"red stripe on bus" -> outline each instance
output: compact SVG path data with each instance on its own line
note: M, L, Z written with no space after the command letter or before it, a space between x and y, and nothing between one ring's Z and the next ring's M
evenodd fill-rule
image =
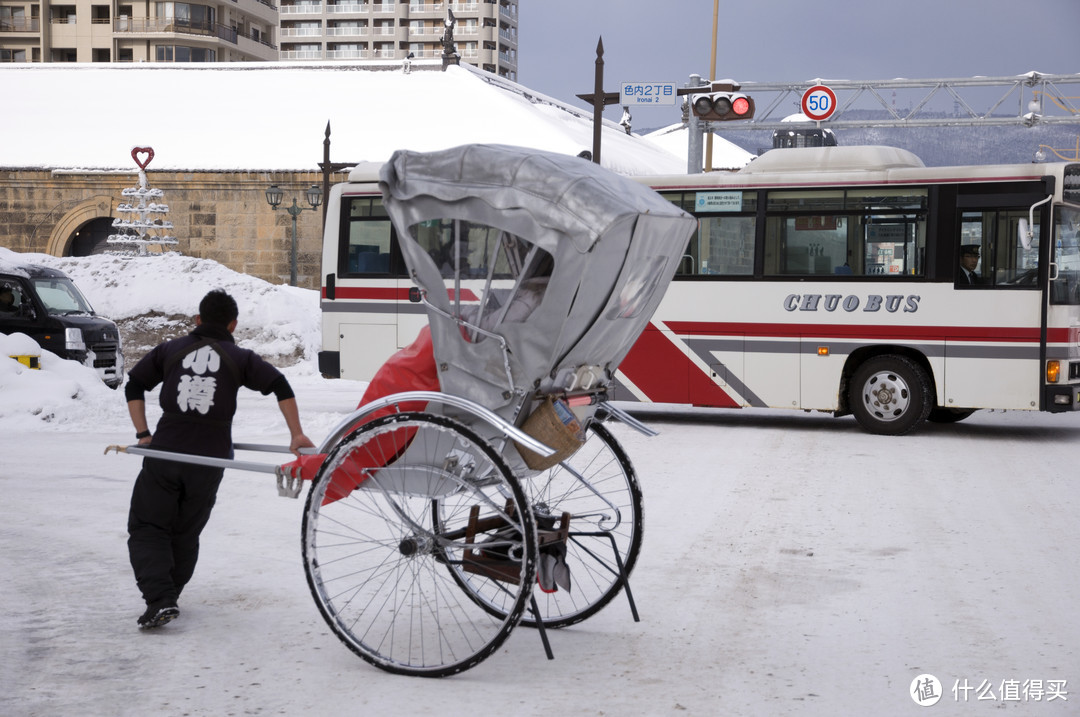
M395 300L408 301L409 288L385 287L339 287L335 288L335 299L372 300L390 301ZM322 288L322 298L326 300L326 287Z
M653 402L676 403L735 408L739 405L692 363L685 353L651 323L638 339L620 365L619 370Z
M335 288L335 299L393 301L409 302L409 287L339 287ZM470 289L462 289L461 294L462 301L479 302L479 297ZM448 298L453 301L454 294L452 289L448 289ZM326 299L326 287L322 287L321 298Z
M740 336L783 338L848 339L884 340L920 340L924 341L949 340L1038 343L1040 339L1040 328L1012 327L925 326L799 324L731 322L668 321L664 324L673 332L681 335ZM1069 329L1048 329L1048 340L1052 342L1065 342L1070 340Z

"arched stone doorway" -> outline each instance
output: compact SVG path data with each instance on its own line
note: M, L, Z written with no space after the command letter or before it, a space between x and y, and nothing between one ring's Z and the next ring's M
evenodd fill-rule
M111 217L99 217L88 222L77 229L70 245L70 256L79 257L105 253L109 248L107 240L110 235L115 233Z
M73 254L76 236L86 226L98 219L107 219L111 226L112 198L108 196L98 196L81 202L63 216L54 226L49 238L46 254L59 257L75 255L83 257L87 254Z

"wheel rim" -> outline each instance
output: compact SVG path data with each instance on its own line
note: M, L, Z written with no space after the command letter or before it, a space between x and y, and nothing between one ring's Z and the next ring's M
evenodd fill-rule
M898 420L906 414L911 402L911 393L907 382L895 372L889 371L879 371L870 375L864 383L862 394L864 406L869 413L878 419L886 422Z
M421 414L402 414L373 421L342 441L325 462L309 493L303 529L304 559L309 585L321 613L341 640L362 658L387 671L424 676L445 676L474 666L496 650L519 620L531 591L535 569L535 531L520 488L491 446L451 419ZM506 614L494 615L480 607L455 581L446 565L463 561L466 551L485 541L505 553L507 570L516 571L518 583L501 583L508 596ZM358 465L382 466L367 471L360 486L337 500L331 477ZM466 525L471 515L503 526L499 534L491 527L466 538ZM441 504L442 525L432 526L432 504Z

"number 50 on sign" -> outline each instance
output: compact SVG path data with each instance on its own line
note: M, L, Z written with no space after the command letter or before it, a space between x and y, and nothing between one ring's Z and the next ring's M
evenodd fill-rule
M819 121L827 119L833 114L836 108L836 95L829 87L822 85L815 85L807 90L802 96L801 107L803 112L810 120Z

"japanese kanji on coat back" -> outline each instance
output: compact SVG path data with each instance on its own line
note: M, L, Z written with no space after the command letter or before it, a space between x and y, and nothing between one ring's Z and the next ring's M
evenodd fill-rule
M130 376L149 389L161 384L159 401L163 414L155 429L151 446L154 450L228 458L232 457L231 423L236 410L236 396L241 386L267 394L282 373L252 351L236 346L230 333L225 329L203 324L196 327L189 335L158 345L131 370Z

